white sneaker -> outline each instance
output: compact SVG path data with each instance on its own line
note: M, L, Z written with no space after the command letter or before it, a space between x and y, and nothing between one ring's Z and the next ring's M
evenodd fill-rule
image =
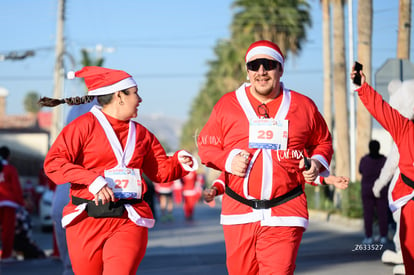
M403 275L407 274L405 272L405 268L403 264L399 265L394 266L393 270L393 274Z
M403 264L403 260L401 251L396 252L391 250L388 250L388 249L384 251L382 255L381 260L383 263L392 264Z
M371 237L367 238L367 237L363 239L362 243L365 244L372 244L373 243L373 239Z

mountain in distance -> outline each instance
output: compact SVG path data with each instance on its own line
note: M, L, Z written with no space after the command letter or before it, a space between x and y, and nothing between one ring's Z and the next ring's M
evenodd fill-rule
M162 114L140 115L135 120L144 126L155 135L158 139L163 145L166 150L175 151L179 149L179 142L183 126L185 122L184 120ZM166 145L169 148L165 148Z

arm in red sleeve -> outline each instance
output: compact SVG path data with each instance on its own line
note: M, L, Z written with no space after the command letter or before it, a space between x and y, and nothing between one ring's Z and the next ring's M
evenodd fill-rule
M180 151L178 151L171 157L166 155L166 153L164 149L156 137L151 133L147 131L146 137L148 150L145 154L142 168L144 173L153 181L158 183L174 181L175 180L181 178L187 174L188 174L180 163L178 159L178 155Z
M225 188L225 174L226 173L222 172L217 179L213 181L212 187L215 187L217 191L216 196L218 196L224 194Z
M384 101L380 94L378 94L368 83L364 83L357 91L361 101L374 118L389 132L396 144L398 144L404 134L409 128L412 123L409 119L401 115L397 110L392 108L388 103Z
M100 174L103 170L103 163L98 159L101 157L103 148L99 141L93 140L97 135L93 135L91 131L94 126L94 121L90 119L81 120L77 119L77 123L70 123L63 129L47 153L44 163L45 174L56 184L63 184L69 182L79 184L90 185ZM85 166L85 150L92 156L93 161L87 164L90 168ZM112 163L105 163L108 167L112 167L116 165L116 160ZM109 153L105 155L111 155ZM104 135L103 129L102 134Z

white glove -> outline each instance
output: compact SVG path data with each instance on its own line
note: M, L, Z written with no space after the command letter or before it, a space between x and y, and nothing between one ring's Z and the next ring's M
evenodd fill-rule
M374 195L376 198L380 198L380 193L382 189L382 187L379 182L380 181L376 180L372 189L372 191Z

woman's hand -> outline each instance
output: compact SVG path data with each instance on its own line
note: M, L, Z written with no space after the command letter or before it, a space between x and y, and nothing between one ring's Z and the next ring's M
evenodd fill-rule
M181 164L188 165L190 167L194 166L193 165L193 161L191 157L189 156L180 156L179 155L178 160Z
M103 205L104 204L109 203L110 201L114 202L115 200L114 194L112 189L106 185L100 189L95 195L95 199L94 200L96 205L98 206L99 204L99 200L101 200Z

